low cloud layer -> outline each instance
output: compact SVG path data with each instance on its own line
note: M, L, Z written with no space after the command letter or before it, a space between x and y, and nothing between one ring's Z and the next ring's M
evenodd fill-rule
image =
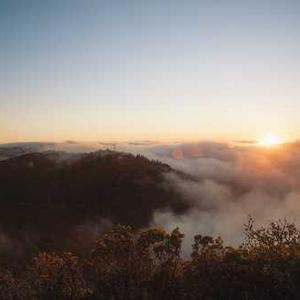
M68 141L60 144L39 144L13 145L16 153L30 151L32 146L36 151L55 150L71 152L88 152L100 149L107 149L145 155L151 159L159 160L168 164L177 171L166 174L164 184L171 185L181 194L191 207L185 215L175 215L169 211L155 211L152 221L153 225L161 226L169 230L179 226L186 236L184 247L188 253L194 235L198 233L216 236L221 235L226 243L235 245L241 242L243 237L243 226L247 221L248 215L253 216L258 224L263 224L268 221L280 218L286 218L300 224L300 142L272 147L258 147L250 141L229 144L205 142L190 144L179 144L167 145L149 141L125 143L96 143L84 144L74 141ZM7 150L4 146L3 151Z
M165 178L166 182L176 187L177 191L182 194L191 207L188 213L180 216L167 212L156 212L152 223L170 229L178 226L186 233L185 247L188 248L192 241L193 236L197 233L222 236L226 243L233 244L241 243L243 226L247 221L248 215L253 216L258 224L262 224L270 220L281 218L286 218L300 224L300 143L282 145L272 148L254 147L240 147L223 144L204 142L205 143L154 147L151 153L153 158L159 159L169 164L175 169L185 173L190 176L183 176L179 173L167 174Z

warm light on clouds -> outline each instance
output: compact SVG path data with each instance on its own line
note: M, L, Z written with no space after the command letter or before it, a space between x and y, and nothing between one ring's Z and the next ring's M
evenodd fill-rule
M278 136L274 134L270 133L263 137L263 138L259 143L260 146L270 147L282 144L283 142L283 140Z

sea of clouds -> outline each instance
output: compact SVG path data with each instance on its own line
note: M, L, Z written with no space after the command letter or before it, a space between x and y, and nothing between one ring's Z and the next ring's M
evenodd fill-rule
M175 172L166 174L165 179L167 183L173 185L190 205L190 209L185 215L175 215L167 211L154 213L153 224L164 227L169 230L177 226L185 233L186 237L184 247L189 248L192 242L193 236L198 233L216 236L221 235L226 243L235 245L240 243L243 238L243 224L247 223L248 216L252 216L258 225L264 224L268 221L285 218L296 223L300 224L300 143L287 144L274 147L244 146L243 147L232 144L203 142L194 144L181 144L170 146L160 146L154 147L149 155L167 163L175 169L183 172L190 176L182 176Z
M171 230L178 226L185 233L184 250L189 252L194 234L202 234L222 237L227 244L238 245L243 239L243 227L249 216L253 217L258 225L281 218L285 218L300 225L300 142L279 145L274 147L264 147L258 146L253 143L221 143L211 142L163 144L149 141L122 143L95 143L85 144L74 141L66 141L65 143L55 144L48 144L48 148L43 146L41 152L47 149L72 152L90 152L100 149L107 149L145 155L147 158L158 160L168 164L176 171L165 173L163 185L170 185L176 189L188 203L190 208L185 214L177 215L167 210L154 212L153 216L152 225Z

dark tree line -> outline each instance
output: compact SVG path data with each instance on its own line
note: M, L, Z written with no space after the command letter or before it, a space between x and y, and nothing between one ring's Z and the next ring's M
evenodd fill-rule
M152 299L171 300L184 299L191 300L202 299L206 300L219 299L279 299L299 299L300 291L300 232L295 225L284 220L269 223L266 227L256 228L251 218L244 228L245 239L241 246L236 248L225 246L221 238L214 238L209 236L195 235L191 257L185 260L181 254L181 244L184 236L177 228L170 233L156 228L150 228L142 230L134 230L128 226L116 226L97 240L88 255L78 256L69 252L41 252L21 270L10 269L2 269L0 273L0 299L101 299L128 300L133 299L145 300Z
M140 155L133 155L108 151L100 151L95 153L85 154L71 154L56 152L32 153L16 157L0 162L0 234L5 233L12 241L6 255L13 254L13 260L16 261L16 256L22 256L39 251L54 251L66 249L74 250L71 245L74 245L74 237L83 243L86 235L75 232L78 226L88 223L100 227L99 220L108 220L113 224L127 224L136 228L141 228L149 225L156 210L169 210L177 214L183 213L188 209L188 205L172 186L164 184L165 173L172 170L169 166L157 161L152 161ZM88 244L81 247L81 243L77 243L77 248L89 248Z

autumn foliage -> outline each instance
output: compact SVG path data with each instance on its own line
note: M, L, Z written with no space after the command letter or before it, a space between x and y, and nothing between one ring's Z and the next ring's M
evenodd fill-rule
M185 259L181 252L181 244L184 236L177 228L170 233L160 229L152 228L141 230L135 230L128 226L116 226L98 238L88 255L80 256L67 252L48 253L44 252L40 253L22 268L2 268L0 275L0 299L135 299L145 300L150 299L210 299L299 299L300 289L300 232L295 225L284 220L272 222L265 227L255 228L254 221L250 218L244 229L245 235L245 241L241 246L236 248L225 246L221 238L214 238L207 236L195 235L191 256Z

